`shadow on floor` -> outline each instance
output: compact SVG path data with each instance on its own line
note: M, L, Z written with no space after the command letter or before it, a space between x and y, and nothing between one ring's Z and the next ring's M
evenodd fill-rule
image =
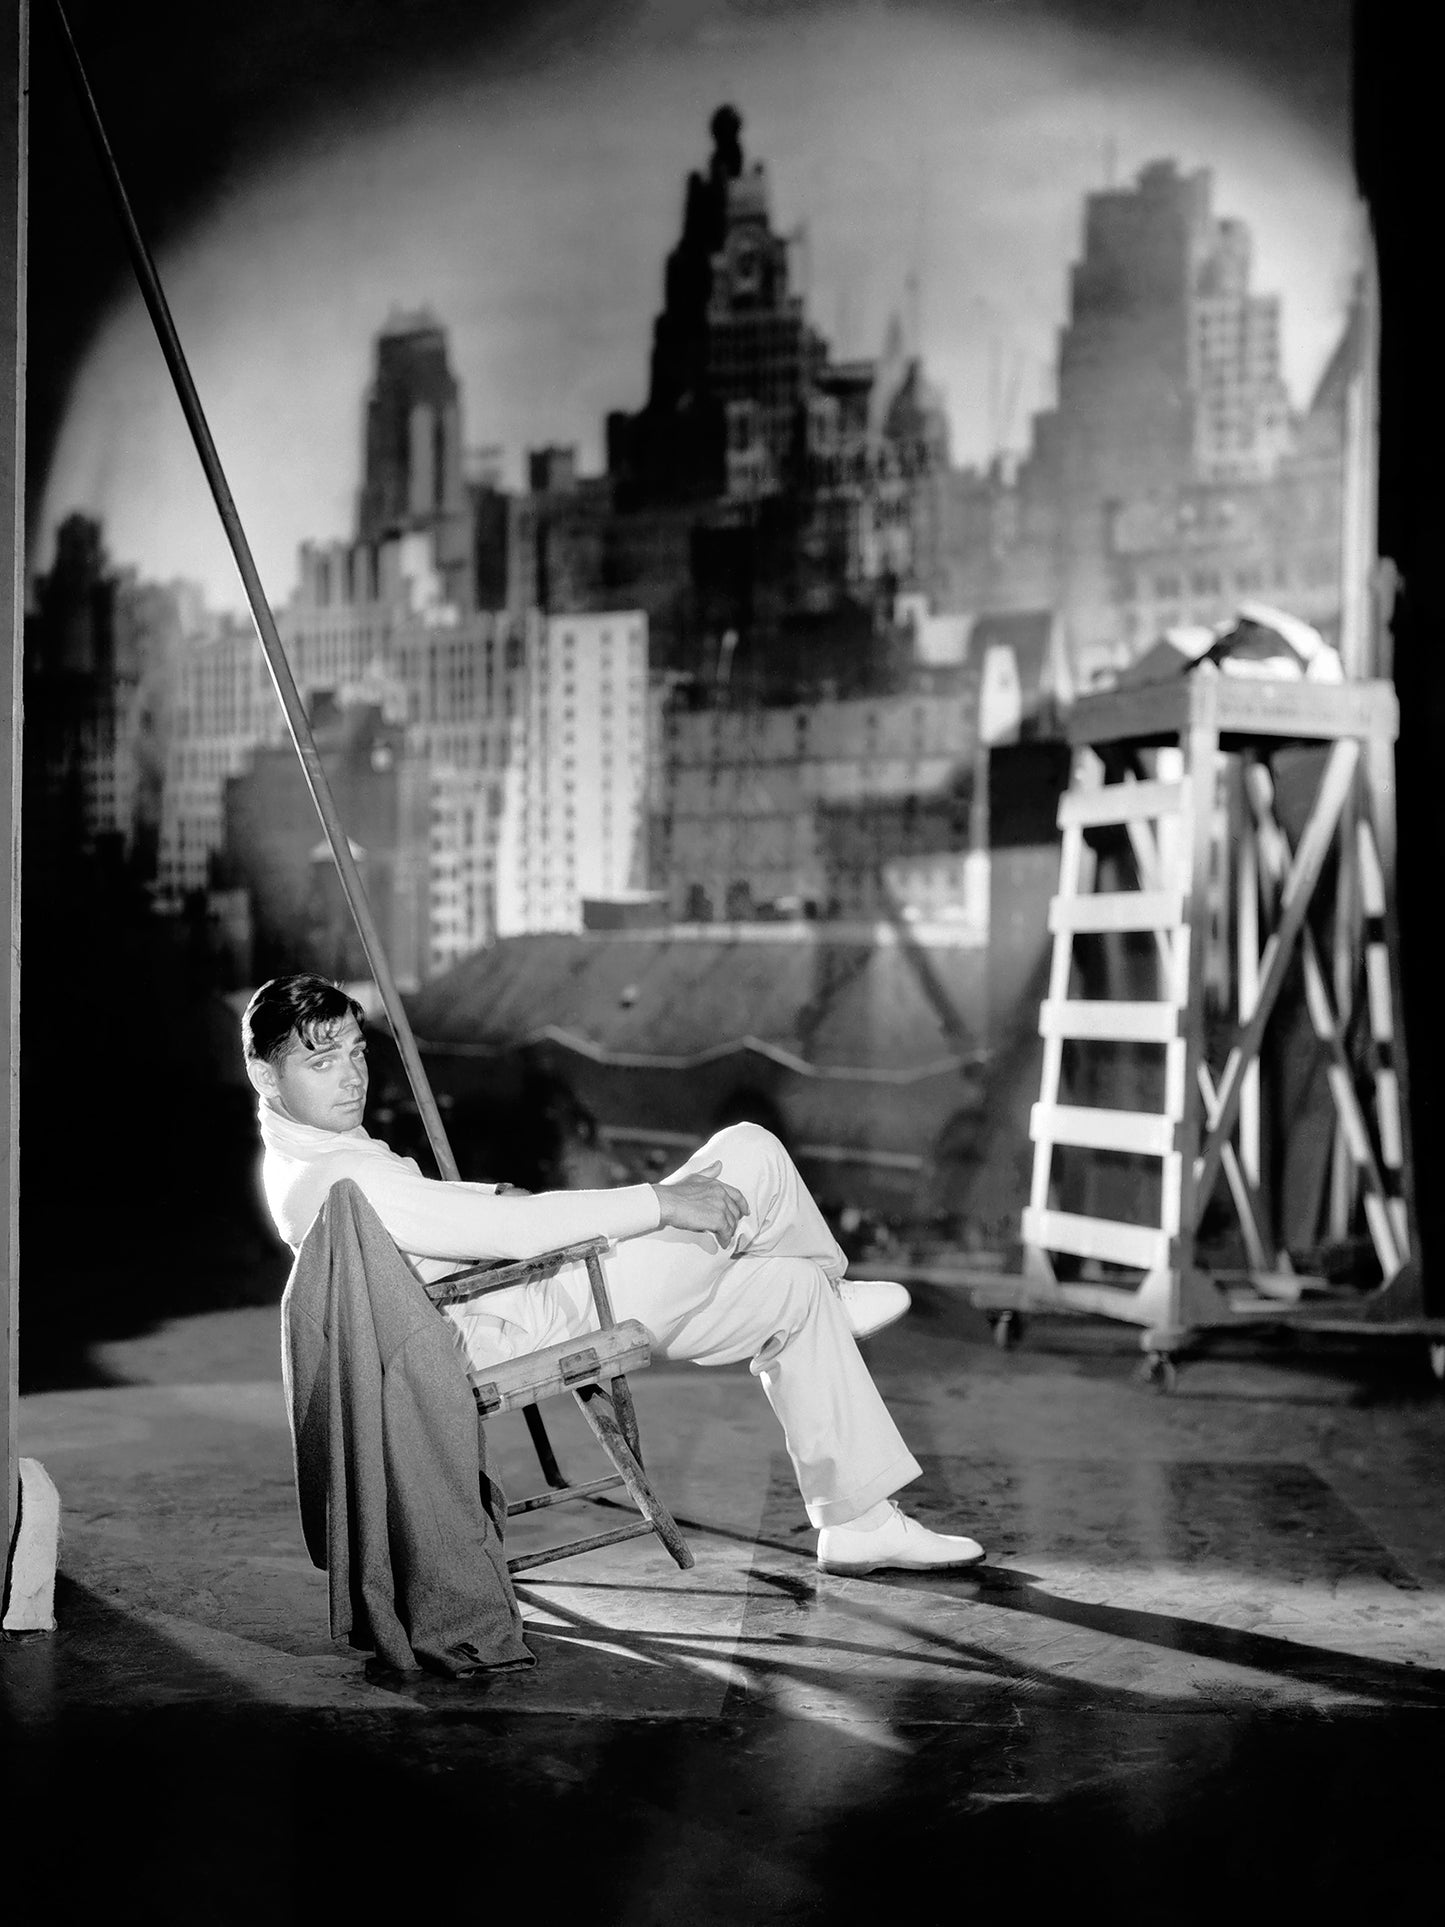
M959 1639L918 1624L918 1593L928 1588L1099 1634L1246 1670L1264 1680L1284 1680L1374 1702L1382 1708L1445 1709L1445 1672L1364 1656L1164 1613L1070 1600L1051 1592L1027 1571L986 1567L974 1575L875 1575L866 1589L884 1602L890 1590L908 1593L895 1608L850 1596L837 1615L861 1631L896 1636L921 1676L906 1689L918 1717L949 1722L949 1685L968 1688L967 1709L977 1710L979 1684L1047 1694L1055 1702L1138 1710L1140 1695L1045 1666L1022 1664L989 1645ZM758 1609L748 1613L733 1662L765 1688L782 1675L827 1686L840 1678L839 1667L877 1662L883 1650L877 1641L810 1635L805 1624L828 1581L808 1572L754 1571L750 1588ZM552 1581L534 1587L519 1583L519 1597L564 1625L548 1628L546 1639L608 1641L645 1664L670 1665L707 1649L708 1642L692 1632L637 1634L590 1614L565 1594L589 1589L589 1582ZM1170 1701L1151 1695L1152 1711L1197 1713L1211 1696L1248 1706L1250 1689L1211 1684L1206 1693ZM731 1695L724 1710L737 1711L746 1693ZM717 1646L732 1651L731 1634L717 1636ZM628 1594L655 1589L628 1584ZM1268 1693L1252 1696L1267 1705Z
M12 1720L25 1731L24 1769L9 1801L10 1838L28 1843L28 1871L10 1890L48 1921L299 1923L394 1903L468 1918L506 1906L539 1923L587 1916L610 1923L954 1922L981 1910L1019 1921L1081 1910L1120 1920L1298 1917L1360 1905L1385 1919L1428 1892L1442 1870L1434 1778L1445 1724L1440 1712L1402 1706L1333 1716L1146 1704L1123 1695L1038 1695L1020 1678L965 1723L891 1726L795 1718L755 1701L720 1719L637 1720L492 1711L477 1687L353 1709L311 1710L265 1703L94 1595L70 1588L64 1636L6 1646L4 1670ZM123 1685L148 1677L155 1702L139 1712ZM795 1665L796 1644L752 1659L761 1668ZM1031 1590L1026 1575L994 1575L999 1596ZM1395 1684L1392 1669L1365 1668L1373 1692ZM1167 1638L1211 1639L1216 1628L1175 1630Z

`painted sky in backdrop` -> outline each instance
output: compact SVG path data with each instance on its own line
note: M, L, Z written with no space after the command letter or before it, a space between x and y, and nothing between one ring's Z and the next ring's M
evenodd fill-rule
M361 407L373 336L392 310L426 303L449 327L470 445L500 444L513 483L530 445L576 443L586 468L599 467L604 412L641 403L664 258L679 233L684 175L707 160L709 115L725 99L743 113L745 152L768 163L778 226L806 226L809 312L842 356L875 353L916 275L919 345L947 397L958 460L1026 444L1029 413L1051 399L1051 364L1086 193L1161 156L1214 170L1216 212L1243 217L1255 234L1255 287L1283 295L1286 374L1296 401L1305 399L1338 334L1360 243L1360 218L1345 142L1223 49L1189 51L986 0L940 7L915 0L815 0L808 6L737 0L587 0L502 62L479 52L444 71L370 90L359 107L327 109L229 174L207 207L162 246L159 266L271 597L290 594L298 541L350 533L359 471ZM219 606L240 604L239 589L143 310L123 285L80 362L54 446L33 558L44 566L58 518L76 507L103 517L111 555L151 576L196 578Z

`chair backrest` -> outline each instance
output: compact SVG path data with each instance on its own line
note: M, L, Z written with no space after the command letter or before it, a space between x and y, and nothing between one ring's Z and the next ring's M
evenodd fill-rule
M437 1308L470 1301L493 1292L545 1281L570 1264L586 1264L594 1299L604 1326L614 1322L601 1273L600 1257L608 1248L608 1239L597 1238L554 1249L525 1260L489 1261L468 1266L427 1284L424 1288Z

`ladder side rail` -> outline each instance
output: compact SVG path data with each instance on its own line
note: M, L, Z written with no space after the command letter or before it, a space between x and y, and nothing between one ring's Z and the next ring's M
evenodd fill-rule
M1256 833L1247 793L1251 752L1243 751L1234 794L1240 806L1238 822L1239 836L1235 893L1236 1007L1241 1023L1252 1015L1259 991L1260 938L1259 933L1260 883ZM1239 1159L1245 1174L1254 1188L1262 1183L1261 1075L1257 1060L1247 1067L1242 1095L1239 1134Z
M1209 860L1217 803L1219 767L1218 687L1213 681L1197 688L1195 711L1183 739L1188 802L1181 821L1180 858L1188 868L1188 975L1176 986L1184 1001L1185 1091L1198 1082L1197 1067L1204 1064L1205 939L1209 912ZM1182 1295L1184 1274L1192 1265L1202 1202L1199 1193L1198 1155L1203 1125L1199 1103L1187 1102L1179 1138L1179 1226L1175 1237L1174 1296L1176 1310ZM1230 1134L1232 1119L1220 1128L1223 1136Z
M1393 1010L1402 1011L1396 878L1397 830L1395 813L1398 706L1390 692L1390 701L1374 713L1365 734L1362 818L1368 822L1374 844L1383 908L1379 921L1383 936L1383 971L1391 987ZM1397 1028L1390 1051L1393 1114L1398 1122L1400 1200L1391 1213L1402 1232L1402 1244L1417 1251L1418 1226L1412 1137L1409 1058L1404 1028ZM1382 576L1376 620L1387 639L1391 586Z
M1352 793L1342 813L1337 845L1336 878L1331 937L1333 1008L1345 1019L1354 1007L1360 950L1361 926L1359 903L1358 801ZM1331 1152L1329 1214L1331 1235L1338 1241L1346 1238L1356 1195L1358 1168L1343 1117L1337 1120Z
M1366 989L1382 1161L1391 1176L1391 1216L1403 1247L1410 1251L1410 1164L1407 1113L1405 1100L1403 1046L1394 1017L1398 1006L1393 961L1393 930L1384 869L1368 802L1357 820L1362 915L1364 920Z
M1059 882L1055 903L1077 897L1083 878L1085 849L1081 827L1071 824L1064 829L1061 848ZM1073 961L1073 937L1069 927L1055 927L1050 967L1047 1002L1054 1006L1067 1000ZM1030 1193L1030 1210L1041 1211L1047 1206L1052 1169L1052 1145L1046 1136L1035 1140ZM1062 1069L1063 1037L1045 1036L1039 1102L1048 1107L1057 1103Z

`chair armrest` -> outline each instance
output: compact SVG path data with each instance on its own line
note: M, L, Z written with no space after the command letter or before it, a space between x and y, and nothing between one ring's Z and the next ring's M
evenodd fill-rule
M438 1308L469 1301L496 1291L545 1281L567 1265L594 1260L608 1249L610 1240L595 1238L552 1250L525 1260L488 1263L469 1266L424 1285L427 1296Z

